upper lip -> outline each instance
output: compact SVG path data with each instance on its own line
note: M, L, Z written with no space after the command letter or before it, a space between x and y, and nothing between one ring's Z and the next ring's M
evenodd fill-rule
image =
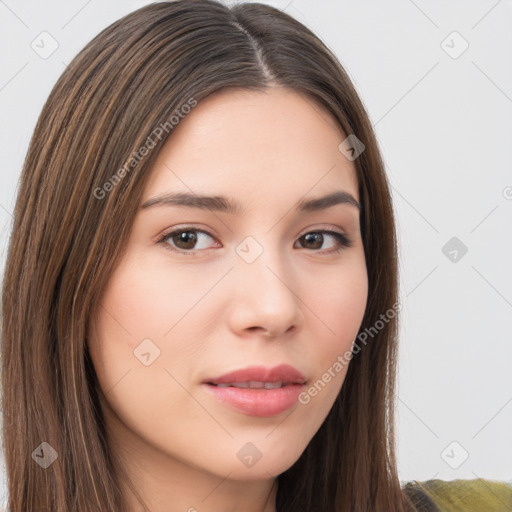
M218 377L207 379L203 382L210 384L216 384L254 381L261 382L281 382L289 384L304 384L307 380L297 369L290 365L286 364L282 364L271 368L263 366L254 366L248 367L227 373Z

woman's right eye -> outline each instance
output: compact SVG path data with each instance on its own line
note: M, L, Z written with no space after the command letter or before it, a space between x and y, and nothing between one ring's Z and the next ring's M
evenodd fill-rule
M207 239L205 243L206 238L214 239L210 234L205 231L194 228L182 228L162 235L156 242L165 245L165 248L177 252L188 254L194 254L194 250L203 250L208 248ZM203 239L203 243L199 247L194 246Z

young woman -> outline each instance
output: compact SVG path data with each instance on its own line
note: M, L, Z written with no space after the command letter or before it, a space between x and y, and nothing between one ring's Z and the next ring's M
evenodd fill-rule
M401 490L394 453L393 415L398 323L397 256L393 210L384 168L366 112L342 66L321 41L299 22L273 7L247 3L229 8L211 0L157 2L131 13L105 29L78 54L55 85L38 120L23 169L3 285L2 366L4 437L10 512L246 511L250 512L395 511L436 509L418 485Z

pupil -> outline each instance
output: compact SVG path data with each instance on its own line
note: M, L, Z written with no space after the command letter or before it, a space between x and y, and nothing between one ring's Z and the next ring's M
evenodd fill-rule
M313 236L313 243L315 240L314 241L315 237L317 242L319 241L320 242L318 245L318 242L314 248L318 248L322 246L322 238L321 240L322 235L319 233L310 233L304 236L307 242L311 240Z
M190 232L183 232L178 235L179 241L181 243L183 243L187 246L183 248L192 248L194 244L196 239L196 235L194 233Z

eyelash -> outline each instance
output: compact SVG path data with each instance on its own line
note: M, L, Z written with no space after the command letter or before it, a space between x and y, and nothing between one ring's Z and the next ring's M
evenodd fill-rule
M163 245L166 250L170 250L180 254L193 255L197 252L200 252L207 249L191 250L179 249L174 247L170 244L166 243L168 240L177 235L187 232L203 233L214 239L214 237L208 232L201 229L190 227L185 227L165 233L163 233L155 242ZM323 251L312 249L313 252L317 252L321 254L337 254L348 248L353 246L354 242L345 235L336 231L328 230L323 230L313 230L305 233L298 238L300 239L309 234L327 234L332 236L337 240L339 247L335 249L331 249L326 251Z

